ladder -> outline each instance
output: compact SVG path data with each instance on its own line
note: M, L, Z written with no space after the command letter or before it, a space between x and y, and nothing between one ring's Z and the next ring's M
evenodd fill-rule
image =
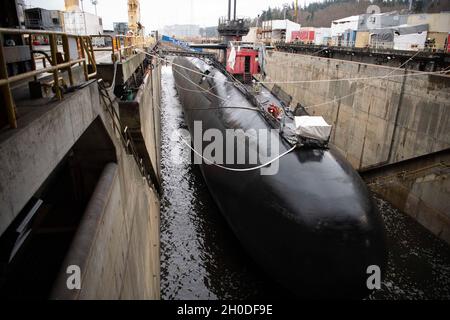
M98 84L99 92L102 102L112 121L113 131L118 133L123 146L127 153L132 155L139 169L142 176L146 181L149 187L155 190L159 197L161 193L161 186L152 163L148 168L144 165L143 158L139 156L131 130L127 127L122 125L120 118L115 109L107 87L102 79L98 79Z

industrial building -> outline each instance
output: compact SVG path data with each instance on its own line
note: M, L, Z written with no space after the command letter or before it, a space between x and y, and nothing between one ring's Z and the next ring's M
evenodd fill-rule
M84 11L80 9L79 2L78 0L66 0L65 2L64 23L64 32L72 34L83 35L93 35L102 34L103 30L102 19L98 16Z
M62 19L63 21L63 12L56 10L48 10L41 8L32 8L24 10L25 24L25 28L28 29L46 30L53 31L63 31ZM49 42L48 36L44 35L34 35L32 41L35 44L48 44Z
M299 31L301 26L300 24L293 22L287 19L284 20L276 20L264 21L262 22L261 37L262 42L269 43L279 41L291 42L292 38L292 31Z
M295 31L291 31L290 41L288 37L275 37L277 41L294 42L296 43L318 45L328 45L342 47L369 48L403 50L409 51L426 50L441 52L449 52L450 12L445 12L429 14L401 14L396 11L391 12L355 15L339 19L332 21L330 28L316 28L312 27L300 28ZM263 27L262 34L265 35L270 28L270 22L263 22Z
M161 33L172 37L181 38L195 38L200 37L200 26L198 25L190 25L192 24L182 25L176 24L174 25L168 25L164 27Z
M129 30L128 23L126 22L114 22L113 25L114 32L119 35L126 35Z
M326 45L330 42L331 36L331 28L323 28L307 27L303 27L298 31L293 31L291 37L292 41L296 41L308 44Z
M426 14L413 14L408 16L407 23L409 25L428 24L428 32L427 39L429 39L430 44L429 42L428 46L439 50L443 48L448 52L450 52L448 47L449 45L450 21L450 12L440 12L442 13Z
M26 29L37 29L41 30L62 31L63 27L62 26L62 12L57 10L48 10L41 8L31 8L24 11L25 17L25 25Z

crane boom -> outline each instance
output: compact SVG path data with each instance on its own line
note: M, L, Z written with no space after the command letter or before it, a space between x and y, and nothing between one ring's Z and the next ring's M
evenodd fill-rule
M136 35L139 33L140 29L140 1L138 0L128 0L128 19L129 29Z

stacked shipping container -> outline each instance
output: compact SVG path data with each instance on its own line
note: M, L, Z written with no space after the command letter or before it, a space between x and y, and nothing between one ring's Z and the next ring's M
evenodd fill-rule
M449 44L448 34L450 33L450 12L445 12L434 14L426 14L402 15L396 12L388 12L390 13L369 14L365 14L357 16L352 16L332 21L331 28L323 28L305 27L291 32L291 41L286 40L286 42L298 42L306 44L325 45L365 48L369 47L380 48L386 48L400 50L419 50L428 49L446 51L448 52Z

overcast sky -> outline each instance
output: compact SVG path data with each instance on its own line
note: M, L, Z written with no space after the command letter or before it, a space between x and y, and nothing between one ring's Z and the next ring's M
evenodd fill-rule
M142 22L147 31L161 28L166 25L175 24L197 24L203 26L212 26L217 25L218 17L227 15L228 0L141 0L141 10ZM104 29L112 29L112 22L127 21L127 0L98 0L97 11L99 16L103 18ZM254 17L269 6L281 6L285 3L292 3L293 0L237 0L237 16ZM41 7L47 9L51 9L64 10L64 0L25 0L26 4L35 7ZM94 7L91 3L91 0L84 0L84 8L86 12L95 13ZM313 2L316 0L299 0L299 5L303 6L307 2Z

